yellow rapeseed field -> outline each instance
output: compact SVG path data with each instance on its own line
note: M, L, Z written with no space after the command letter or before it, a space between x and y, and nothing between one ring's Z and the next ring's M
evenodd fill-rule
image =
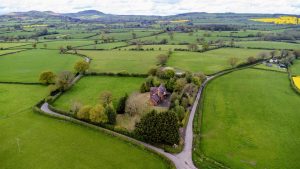
M292 16L282 16L278 18L263 18L255 19L251 19L249 20L260 22L272 23L277 24L300 24L300 18L299 18Z
M300 89L300 76L296 77L293 77L293 80L298 89Z

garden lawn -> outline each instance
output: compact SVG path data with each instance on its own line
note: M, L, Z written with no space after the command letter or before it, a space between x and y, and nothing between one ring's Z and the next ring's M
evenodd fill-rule
M157 58L156 57L160 54L166 54L166 52L164 51L117 51L119 50L111 51L100 51L80 50L79 53L82 54L86 55L92 59L90 67L90 71L95 72L115 72L113 73L125 71L131 73L140 73L145 74L149 71L148 70L154 67L156 67L157 62Z
M300 59L296 60L294 60L293 64L290 69L291 69L292 74L295 75L300 75Z
M74 64L78 61L83 59L82 58L74 55L68 54L59 54L59 52L55 50L46 50L37 49L33 50L30 50L13 54L5 55L0 57L0 81L5 82L38 82L39 76L41 72L46 71L53 71L54 73L58 73L65 70L73 71Z
M229 58L235 57L239 59L239 63L247 62L246 61L249 56L257 57L256 56L261 52L263 52L263 50L244 49L232 48L224 48L220 49L217 49L202 53L194 52L177 52L177 51L172 54L167 64L169 66L188 71L195 72L202 72L206 74L211 74L226 69L231 68L229 61L228 63Z
M155 168L160 169L165 169L168 167L166 163L156 155L122 140L92 129L66 121L53 118L35 113L33 113L30 107L32 106L45 96L46 88L41 86L17 85L6 85L0 84L0 90L1 96L6 96L0 102L0 126L1 130L0 135L0 160L1 168L18 169L47 169L51 168L68 169L89 169L94 168L113 169L117 168L132 169L142 169L146 168L151 169ZM4 116L3 111L6 115Z
M297 169L300 165L300 152L298 150L300 146L300 125L299 121L300 117L299 108L300 98L290 86L290 82L286 74L271 71L267 71L252 69L246 69L228 74L218 78L209 83L205 90L204 97L203 114L201 122L201 140L197 140L194 162L201 168L209 168L206 163L200 162L200 158L196 154L203 154L233 169L267 168L278 169ZM196 130L199 130L199 123L196 123Z
M260 48L277 49L300 49L300 44L291 43L281 42L264 41L244 41L242 42L235 42L236 47L237 46L244 47L256 48Z
M73 102L79 102L85 105L89 105L93 106L100 102L100 96L102 92L107 91L111 92L113 96L113 102L115 106L117 105L119 98L124 96L126 92L129 96L133 91L139 91L139 89L144 80L143 78L129 77L121 77L99 76L87 76L82 79L77 83L68 91L62 95L59 99L54 102L54 106L58 108L66 111L70 110L70 108Z

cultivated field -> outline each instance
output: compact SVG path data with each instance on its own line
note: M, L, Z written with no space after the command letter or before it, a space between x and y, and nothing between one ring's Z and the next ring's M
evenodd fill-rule
M159 54L163 54L167 52L159 51L146 51L148 52L140 51L90 51L86 50L86 51L83 50L78 52L92 58L92 61L90 67L90 71L95 72L120 72L125 71L131 73L147 73L149 69L156 66L157 59L156 58Z
M252 56L255 57L261 52L263 52L262 50L242 49L236 49L225 48L221 49L213 50L206 52L202 53L192 52L174 52L170 58L167 64L169 66L171 66L180 69L193 72L203 72L207 74L211 74L231 67L228 61L229 58L234 57L238 58L239 59L239 63L242 63L246 61L248 57Z
M299 122L300 115L296 110L300 102L300 98L291 87L288 78L286 74L269 71L251 69L247 69L225 75L212 81L205 90L202 121L201 126L201 140L198 140L196 147L197 158L195 160L199 167L208 168L208 163L200 162L199 154L203 154L231 168L242 168L246 169L255 168L271 168L275 169L288 168L298 168L299 164L300 153L294 150L299 148L300 127Z
M46 50L36 49L34 50L30 50L8 55L1 56L0 63L1 67L0 68L0 81L5 82L38 82L38 79L41 72L50 70L56 73L66 70L73 71L74 64L83 58L74 55L68 54L59 54L58 50Z

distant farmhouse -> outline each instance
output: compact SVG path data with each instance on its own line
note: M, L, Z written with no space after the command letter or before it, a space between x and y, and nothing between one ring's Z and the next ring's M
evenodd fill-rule
M150 90L150 103L151 105L156 106L163 102L167 97L168 95L168 93L165 87L162 84L158 87L151 87Z

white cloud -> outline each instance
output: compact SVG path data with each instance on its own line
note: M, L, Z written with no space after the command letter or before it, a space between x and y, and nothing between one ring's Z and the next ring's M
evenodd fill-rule
M165 15L176 14L186 12L208 12L219 13L226 12L249 13L277 13L296 14L300 14L300 0L228 0L43 0L45 1L37 0L0 0L0 13L6 13L16 11L21 11L38 10L45 11L49 10L57 12L75 12L80 10L95 9L106 13L117 14L133 14L156 15Z

